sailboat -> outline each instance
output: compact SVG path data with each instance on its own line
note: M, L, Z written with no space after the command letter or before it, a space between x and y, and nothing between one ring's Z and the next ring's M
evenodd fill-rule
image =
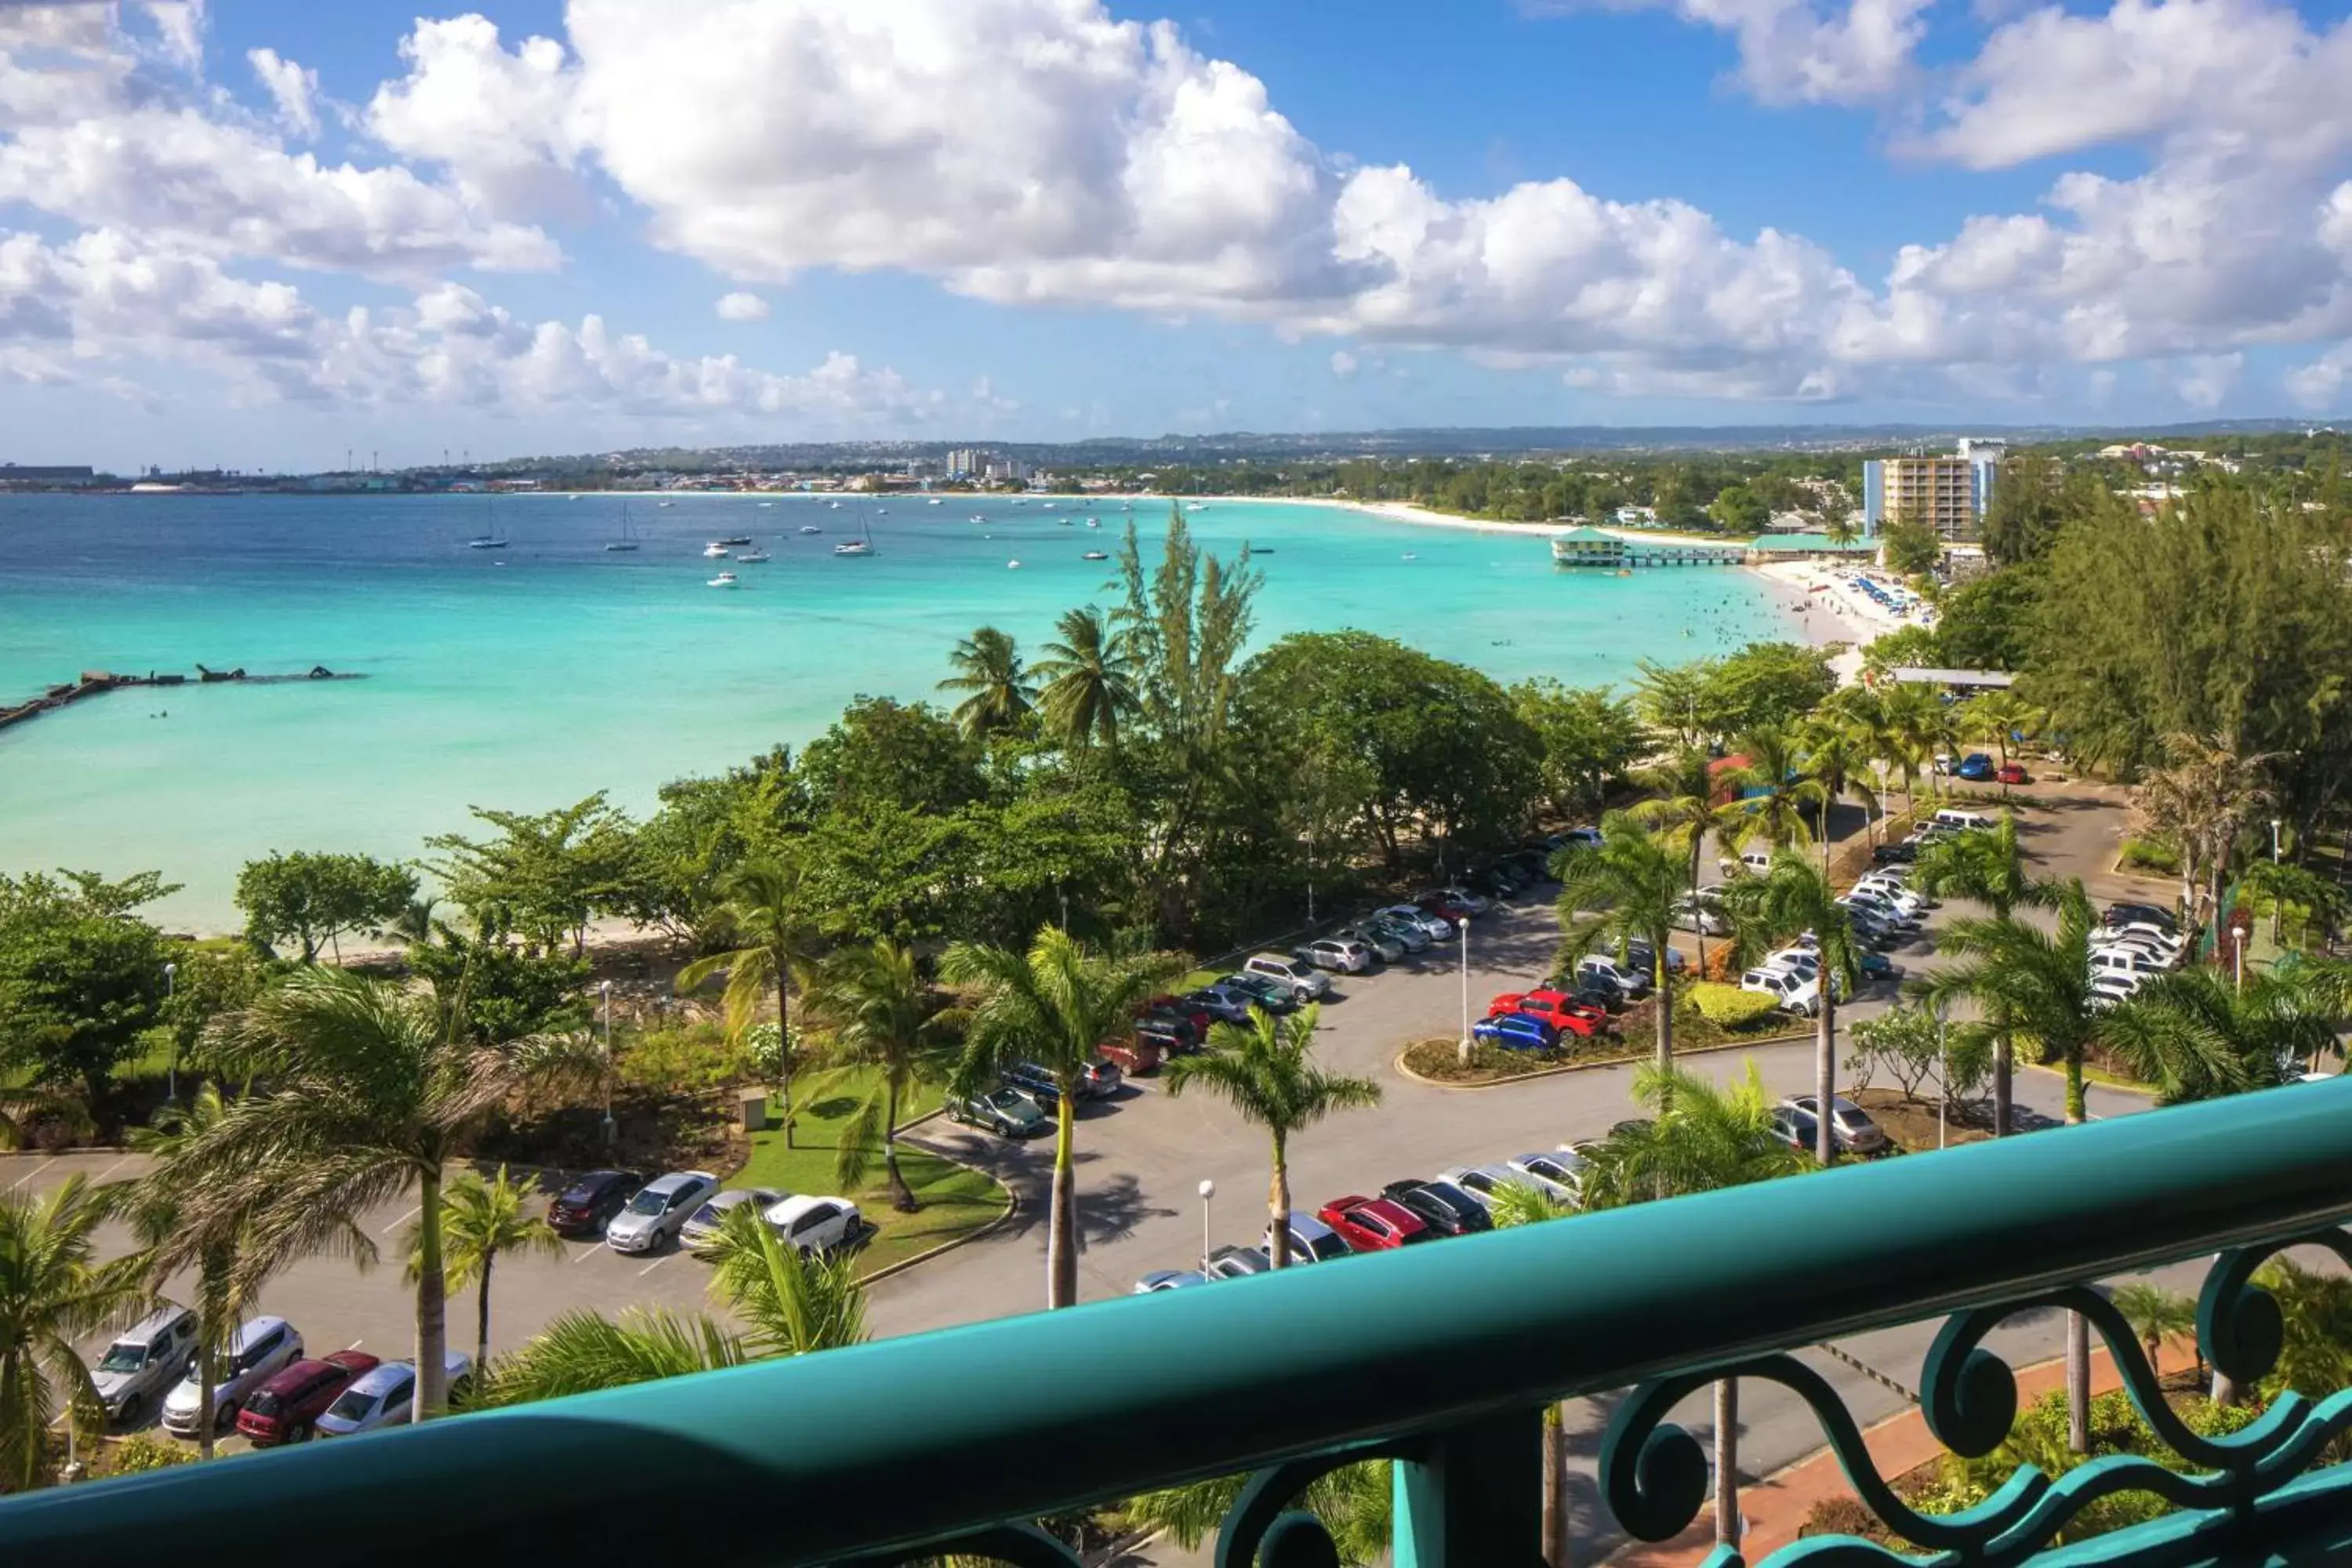
M755 548L742 552L734 558L740 563L766 563L772 557L765 551Z
M870 532L870 526L861 518L861 539L845 542L835 546L834 552L838 556L866 556L874 553Z
M509 542L499 535L495 521L495 503L492 500L487 502L486 510L489 518L488 531L467 542L468 548L481 551L500 550L507 548Z
M627 503L625 500L621 520L621 535L618 539L607 542L603 547L607 552L627 552L638 551L641 543L632 532Z

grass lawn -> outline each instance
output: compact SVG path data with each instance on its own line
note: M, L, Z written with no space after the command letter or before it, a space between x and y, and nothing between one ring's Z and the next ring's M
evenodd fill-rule
M963 1167L900 1142L899 1167L922 1208L908 1215L892 1209L878 1158L864 1187L846 1194L878 1231L859 1256L863 1270L869 1272L900 1261L980 1227L1002 1213L1007 1196L1000 1184L986 1173ZM842 1132L862 1101L867 1079L853 1079L799 1108L793 1148L787 1149L780 1124L751 1134L750 1160L724 1184L730 1187L767 1187L799 1194L835 1194L834 1164ZM940 1099L935 1091L922 1091L912 1107L902 1110L902 1121L934 1107Z

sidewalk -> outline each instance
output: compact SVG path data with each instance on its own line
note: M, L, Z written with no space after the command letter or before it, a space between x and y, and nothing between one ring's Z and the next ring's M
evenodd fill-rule
M1854 1496L1832 1451L1825 1447L1805 1458L1742 1489L1740 1502L1747 1527L1740 1549L1745 1561L1752 1564L1798 1538L1813 1506L1826 1498ZM1915 1405L1865 1431L1865 1445L1879 1474L1890 1481L1937 1458L1946 1451L1928 1431L1921 1412ZM1710 1505L1690 1527L1667 1542L1628 1544L1606 1559L1612 1568L1698 1568L1715 1545L1714 1512ZM2063 1386L2063 1358L2021 1368L2017 1375L2020 1412ZM2093 1338L2091 1381L2094 1397L2122 1387L2109 1353ZM2158 1364L2160 1375L2193 1367L2195 1358L2186 1343L2166 1342Z

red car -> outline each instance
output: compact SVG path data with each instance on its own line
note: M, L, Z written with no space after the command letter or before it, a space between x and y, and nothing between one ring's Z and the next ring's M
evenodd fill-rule
M309 1439L315 1422L353 1382L380 1364L378 1356L346 1349L320 1359L299 1360L277 1373L247 1399L238 1412L236 1429L257 1448Z
M2005 785L2020 785L2031 783L2031 776L2021 763L2010 763L1998 767L1995 776L1998 782Z
M1500 994L1490 1003L1487 1016L1496 1017L1516 1013L1536 1017L1558 1030L1590 1038L1606 1025L1607 1012L1577 1001L1566 993L1547 989L1527 992Z
M1442 893L1430 893L1414 900L1415 907L1425 912L1437 915L1452 922L1458 928L1466 924L1472 918L1472 912L1467 906Z
M1354 1252L1367 1252L1391 1249L1430 1238L1432 1234L1423 1221L1394 1201L1382 1197L1350 1195L1332 1202L1318 1211L1318 1217L1338 1233Z

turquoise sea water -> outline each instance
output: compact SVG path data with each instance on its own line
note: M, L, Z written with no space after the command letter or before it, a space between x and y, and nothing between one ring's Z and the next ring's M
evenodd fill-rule
M1166 505L948 499L865 507L877 553L837 559L831 545L855 533L862 509L817 498L680 497L669 507L632 500L639 552L605 553L621 517L617 497L500 499L493 521L505 552L464 547L494 523L482 498L0 497L0 698L14 702L86 669L193 671L196 663L282 674L322 664L365 680L115 691L0 732L0 868L158 868L187 887L156 910L170 924L205 931L235 924L229 896L238 864L268 849L335 848L413 857L425 834L465 827L467 805L540 810L605 787L621 805L646 809L662 782L813 736L856 693L929 698L956 639L992 622L1034 648L1069 605L1108 602L1109 564L1080 559L1088 547L1112 551L1130 516L1154 554ZM1555 570L1543 531L1473 532L1388 521L1340 509L1216 503L1186 518L1206 548L1266 547L1256 642L1297 630L1363 627L1510 679L1546 673L1577 685L1628 679L1636 658L1685 659L1782 630L1769 589L1742 571L1646 572L1622 577ZM701 545L719 534L753 534L773 561L739 566L740 591L711 590Z

